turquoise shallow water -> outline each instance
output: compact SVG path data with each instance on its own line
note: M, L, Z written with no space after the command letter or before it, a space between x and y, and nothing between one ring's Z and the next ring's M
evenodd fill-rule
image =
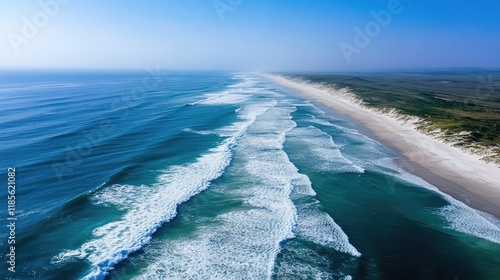
M2 168L16 166L17 190L16 273L9 272L5 264L0 275L8 279L500 279L500 223L498 219L472 209L436 190L432 185L398 168L393 162L397 155L359 132L339 116L325 113L313 104L252 74L238 73L98 73L41 73L13 72L0 75L1 162ZM0 251L7 252L7 232L0 231ZM3 207L0 222L6 224L7 213ZM5 182L7 173L0 174Z

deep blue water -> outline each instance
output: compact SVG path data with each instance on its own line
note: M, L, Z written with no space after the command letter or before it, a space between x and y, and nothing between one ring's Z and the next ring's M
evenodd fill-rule
M500 220L472 209L442 193L426 182L398 168L393 162L396 155L380 144L357 131L354 126L333 113L326 113L290 90L274 85L252 73L158 73L150 72L0 72L0 179L7 184L7 167L16 168L16 273L8 271L7 188L0 212L0 250L3 264L0 273L2 279L458 279L500 279Z

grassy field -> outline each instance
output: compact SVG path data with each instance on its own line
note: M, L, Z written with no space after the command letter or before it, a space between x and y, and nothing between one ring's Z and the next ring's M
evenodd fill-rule
M368 106L380 109L396 109L402 114L420 117L423 121L418 128L427 132L439 129L444 133L443 140L457 139L457 135L462 132L469 132L465 135L459 135L460 142L456 145L482 150L491 149L494 154L486 159L500 162L500 71L486 71L450 72L440 71L442 72L408 73L350 74L299 74L287 75L315 83L331 85L337 88L347 88Z

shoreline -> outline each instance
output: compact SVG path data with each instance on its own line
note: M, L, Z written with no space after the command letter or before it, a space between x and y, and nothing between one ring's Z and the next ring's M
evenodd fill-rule
M360 104L343 93L338 93L294 81L280 76L263 74L262 77L278 85L295 90L299 95L313 101L318 102L338 113L345 115L356 122L373 138L389 148L401 157L394 161L401 168L423 179L436 187L443 192L473 208L493 215L500 219L500 168L491 163L483 161L480 156L468 154L458 148L442 142L434 137L417 131L413 123L397 119L393 116L374 111Z

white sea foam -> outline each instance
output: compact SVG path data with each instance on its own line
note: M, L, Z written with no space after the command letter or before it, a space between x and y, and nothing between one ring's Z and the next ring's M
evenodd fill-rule
M136 279L252 279L269 279L268 266L273 260L278 244L273 238L279 238L276 234L290 229L280 228L280 224L273 223L280 217L273 217L267 209L253 209L245 211L235 211L219 215L204 226L199 226L195 234L173 239L166 240L146 253L155 257Z
M94 238L77 249L64 251L52 258L52 263L58 263L70 261L75 258L85 259L92 264L92 270L84 279L103 279L113 267L117 263L124 259L132 252L139 250L151 239L151 235L164 223L176 216L176 209L178 205L208 187L211 181L219 177L231 161L233 148L249 127L259 115L264 113L275 105L268 102L255 108L251 106L242 117L242 121L234 124L227 129L233 132L231 137L225 140L218 146L199 157L194 163L170 167L158 179L158 183L150 188L145 186L139 187L116 185L95 194L92 200L97 204L115 204L120 208L127 211L121 219L96 228L93 232ZM125 196L120 198L114 196ZM150 191L153 187L155 191Z
M248 95L244 94L238 93L240 91L236 90L223 90L225 91L215 93L207 94L205 94L203 99L190 103L188 105L207 104L217 105L222 104L233 104L240 103L244 101L248 98Z
M337 130L335 134L336 139L342 139L342 142L350 144L338 144L334 142L332 136L313 125L306 128L300 128L292 132L297 134L297 137L301 135L306 139L299 140L310 145L319 147L316 153L324 155L324 158L334 158L339 156L339 153L345 162L352 164L362 172L365 170L379 170L379 165L384 168L396 166L393 161L394 156L388 149L384 147L378 142L362 134L357 130L332 123L322 118L310 117L307 121L310 123L331 127ZM323 137L323 144L317 143ZM338 153L330 151L338 148ZM324 139L325 137L329 139Z
M312 158L315 162L313 168L316 168L321 171L338 172L346 172L363 173L364 169L345 157L334 142L332 137L314 126L307 127L302 127L296 128L289 133L289 141L298 147L301 147L309 152L307 156Z
M234 92L235 91L230 91L229 93L222 95L213 97L209 97L201 102L199 102L208 105L231 104L235 104L243 102L252 95L247 94L243 94Z
M205 135L218 134L214 131L210 130L196 130L189 128L186 128L182 129L182 131L190 133Z
M297 206L297 223L295 231L298 237L305 239L319 245L335 249L337 251L349 254L355 257L359 257L361 254L349 241L348 237L339 225L334 222L333 218L326 213L320 210L320 205L319 201L313 198L316 194L313 189L310 179L304 175L300 174L292 180L293 189L292 196L295 199L299 199L309 197L308 203L302 203Z
M495 243L500 244L500 228L498 219L490 215L470 208L458 201L450 205L440 208L437 212L446 218L450 223L449 228L461 232L485 239Z
M317 195L315 191L313 190L311 181L310 181L309 177L303 174L299 174L299 175L294 177L291 182L293 186L293 188L291 196L292 199L296 199L306 197L312 197Z
M307 209L302 216L304 221L297 221L296 210L291 198L294 191L295 196L311 196L315 195L308 177L299 173L296 167L291 163L283 149L286 136L296 125L291 119L290 115L295 109L289 106L277 104L274 108L259 116L239 142L234 154L234 164L224 176L229 176L230 180L238 183L217 185L217 189L228 196L241 198L244 202L243 208L223 213L202 222L189 220L198 225L196 232L186 236L161 241L148 252L156 261L152 261L137 279L270 279L274 269L275 261L282 241L294 237L293 227L300 227L300 233L314 241L358 257L359 253L349 242L347 237L328 215L317 210ZM189 219L202 219L197 216ZM317 268L310 268L309 273Z
M377 165L387 168L389 170L379 169L376 171L393 176L401 180L432 191L444 198L449 204L434 211L445 218L449 224L447 228L455 231L460 232L488 240L500 244L500 220L493 216L483 212L474 209L446 194L441 191L421 178L411 174L403 170L396 165L391 158L381 159L377 160Z
M301 244L297 244L293 241L289 242L290 246L283 250L280 261L276 265L274 273L275 279L300 279L323 280L332 280L336 279L343 280L352 280L352 277L346 273L356 272L357 262L354 258L353 263L342 264L339 269L335 270L331 268L336 262L330 257L318 254L318 252L311 248L305 247Z
M326 280L331 280L335 279L332 271L328 268L331 264L332 261L328 258L320 255L312 249L298 246L290 242L292 244L284 250L282 258L275 268L275 275L277 279L303 279Z
M309 120L309 122L325 126L329 126L333 127L336 126L331 123L325 120L316 118L311 118L311 120Z
M107 189L98 192L90 197L91 202L97 205L110 206L114 206L121 210L127 210L135 208L139 206L143 201L137 199L137 197L150 197L159 190L155 187L152 187L144 185L137 186L131 185L124 185L114 184L114 185L107 187Z
M372 165L372 170L392 176L409 183L432 191L444 198L450 205L439 208L434 212L445 218L449 223L447 228L455 231L460 232L474 236L500 244L500 220L493 216L488 214L471 208L465 204L453 198L449 195L442 192L438 189L421 178L405 171L398 167L390 157L377 159ZM374 169L377 166L384 167Z
M290 198L292 185L291 180L298 174L297 170L287 157L283 150L284 134L295 126L290 116L291 108L275 107L260 116L241 139L235 152L238 162L232 173L225 175L240 177L239 187L219 186L224 189L224 194L233 197L242 197L247 206L242 209L221 214L212 219L205 228L199 228L194 237L187 237L180 240L165 240L158 253L157 261L150 264L140 279L268 279L271 275L274 266L274 262L282 241L293 236L292 230L295 223L295 208ZM245 114L250 112L244 108L239 112ZM263 141L262 135L268 138Z
M205 94L203 99L187 104L190 105L195 105L199 104L210 105L233 104L241 103L245 101L251 97L253 93L257 93L263 90L263 88L256 86L256 80L246 75L238 75L234 78L241 81L235 84L229 86L224 90L220 92L212 93Z
M297 235L317 244L335 249L338 251L346 253L356 257L362 256L361 255L358 250L350 243L347 235L343 231L339 225L335 223L333 219L327 214L320 211L318 207L312 205L310 206L298 209L298 224L296 233Z

